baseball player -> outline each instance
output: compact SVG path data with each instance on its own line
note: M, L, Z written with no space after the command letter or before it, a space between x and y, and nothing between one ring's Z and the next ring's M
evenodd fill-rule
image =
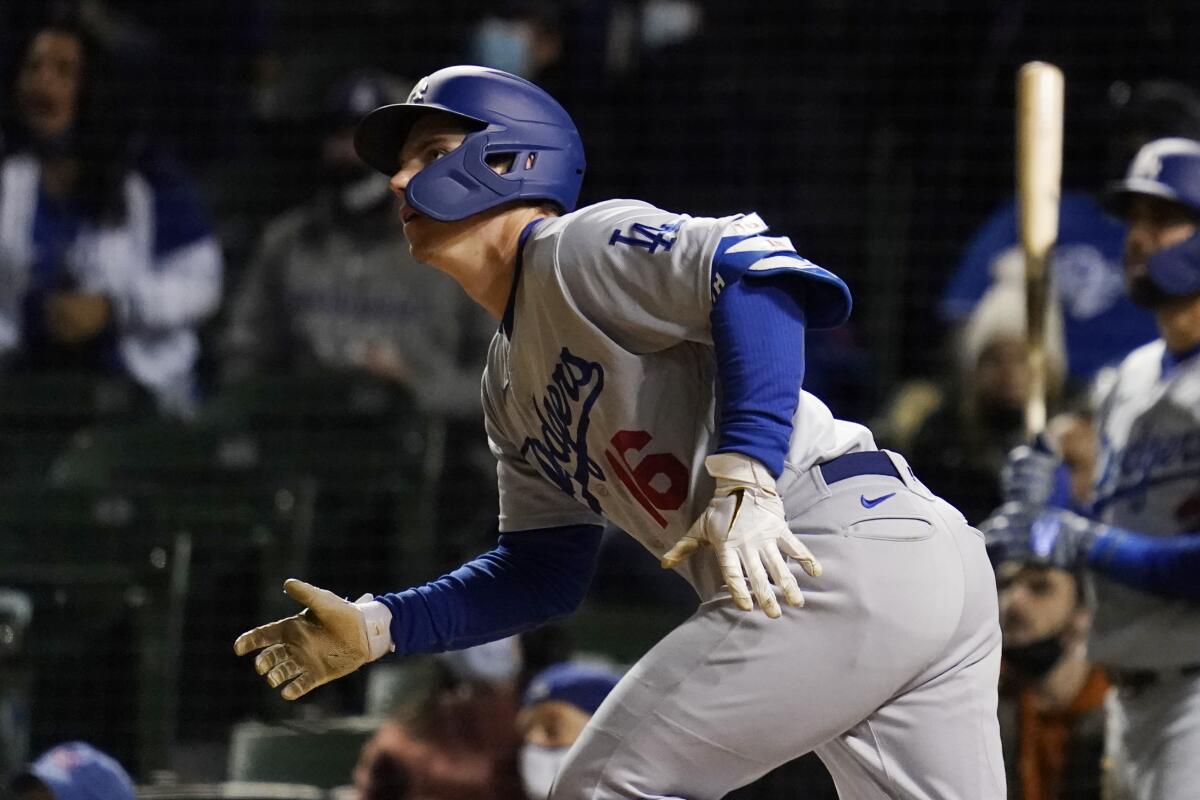
M754 213L709 219L668 212L642 202L614 199L574 211L585 167L581 140L568 114L543 90L506 72L453 66L422 79L405 103L379 108L361 122L355 145L362 159L390 176L414 257L448 273L499 322L481 387L487 432L498 466L500 538L496 549L423 586L352 602L293 579L284 588L306 611L246 633L234 645L238 655L256 651L255 669L290 700L384 655L462 648L532 627L573 611L584 598L605 518L626 531L690 582L700 598L696 613L648 652L620 681L572 747L555 780L553 798L717 798L812 749L822 757L844 797L1001 799L1005 793L995 706L1000 644L995 591L982 537L951 506L930 494L896 453L877 450L868 429L836 419L820 401L802 390L804 330L841 324L850 311L850 295L842 280L803 258Z
M1015 454L1007 473L1011 502L983 526L990 538L1027 537L1032 549L1055 567L1089 569L1095 581L1097 608L1089 643L1089 659L1107 667L1117 690L1110 704L1107 748L1114 779L1136 800L1179 800L1200 796L1200 535L1200 433L1200 158L1200 142L1172 137L1145 144L1110 197L1113 207L1129 224L1125 247L1125 275L1131 298L1153 311L1161 338L1132 352L1117 368L1115 378L1099 400L1096 424L1101 452L1090 506L1082 514L1053 507L1054 460L1029 448Z

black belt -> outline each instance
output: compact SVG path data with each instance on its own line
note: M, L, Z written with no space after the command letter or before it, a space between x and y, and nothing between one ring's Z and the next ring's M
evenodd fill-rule
M1112 683L1119 688L1139 691L1171 678L1186 678L1200 675L1200 664L1195 664L1180 667L1157 669L1130 669L1110 668L1107 672Z
M863 451L847 453L818 465L827 486L846 479L863 475L877 475L893 477L900 480L900 476L891 459L883 451Z

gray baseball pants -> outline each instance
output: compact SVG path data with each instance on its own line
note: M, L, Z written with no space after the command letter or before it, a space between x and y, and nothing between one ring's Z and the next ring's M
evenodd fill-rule
M929 493L897 454L889 454L902 478L868 474L827 483L820 468L780 479L789 525L821 561L825 574L814 580L793 566L807 602L803 609L784 606L781 620L738 610L725 594L702 603L694 615L646 653L610 694L573 747L550 795L555 800L655 798L716 799L806 752L815 751L828 768L843 799L1004 800L1005 787L996 710L1000 644L995 582L981 536L948 504Z

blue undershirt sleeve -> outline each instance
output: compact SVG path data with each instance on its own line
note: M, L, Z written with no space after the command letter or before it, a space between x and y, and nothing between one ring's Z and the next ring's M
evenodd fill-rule
M1141 591L1169 598L1200 602L1200 534L1187 534L1166 538L1147 535L1109 526L1096 539L1088 550L1087 559L1090 568L1108 578Z
M504 638L572 613L582 602L593 575L603 527L596 525L578 525L501 534L497 547L436 580L404 591L375 597L392 611L391 634L397 655L457 650Z
M714 304L711 314L712 336L716 353L720 402L719 440L716 452L737 452L757 459L777 478L782 472L792 432L792 424L804 375L804 340L806 319L801 294L803 289L784 279L767 280L742 278L725 287Z

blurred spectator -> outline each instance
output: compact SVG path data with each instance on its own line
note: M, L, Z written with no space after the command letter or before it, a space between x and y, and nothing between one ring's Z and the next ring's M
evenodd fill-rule
M1058 238L1051 261L1054 289L1063 313L1069 377L1081 383L1091 379L1100 368L1123 357L1129 351L1156 338L1156 331L1152 317L1129 300L1122 279L1122 253L1125 225L1106 214L1091 194L1069 189L1062 194ZM1104 171L1108 180L1118 178L1137 149L1149 140L1166 136L1200 137L1200 99L1190 87L1172 81L1149 81L1133 85L1117 82L1110 90L1111 117ZM942 315L949 321L962 321L992 283L1022 284L1024 277L1017 236L1016 203L1010 199L995 211L974 234L942 299Z
M446 276L412 260L386 179L359 161L353 150L353 126L364 113L380 105L403 99L401 90L389 78L356 74L335 87L327 100L320 166L324 186L309 203L270 222L235 294L223 343L225 380L232 381L264 373L292 373L314 368L363 370L407 388L429 410L473 420L479 415L479 375L493 327Z
M926 418L915 434L910 448L912 466L935 492L959 508L972 523L978 523L1002 501L997 477L1008 453L1024 436L1024 408L1030 389L1025 332L1025 303L1022 285L999 284L991 288L972 313L958 340L958 361L949 386L944 388L939 407ZM1047 357L1051 406L1061 390L1064 367L1061 321L1052 307L1049 315Z
M999 712L1010 798L1017 800L1098 800L1101 796L1105 722L1104 702L1109 683L1102 670L1093 666L1086 657L1086 642L1092 620L1085 574L1054 567L1034 555L1024 538L997 532L989 533L988 549L996 570L1003 641L1003 659ZM1089 415L1071 412L1051 418L1043 435L1048 448L1061 455L1067 493L1053 502L1082 507L1089 497L1096 464L1095 432Z
M517 722L522 741L519 764L521 781L527 800L543 800L548 797L555 777L570 747L620 678L618 672L599 666L575 662L566 662L551 666L534 676L525 692Z
M135 800L134 786L128 774L116 760L86 743L76 741L54 747L41 756L27 769L17 774L9 784L15 800Z
M359 800L470 800L483 797L499 800L520 800L516 762L518 743L516 732L517 704L513 683L519 669L514 638L462 651L457 658L438 659L444 668L445 683L417 703L401 703L393 717L384 723L364 747L352 776Z
M0 776L7 775L14 769L27 761L30 736L29 699L31 678L28 660L25 656L25 637L33 615L33 605L29 596L21 591L0 586Z
M1087 662L1086 643L1092 615L1085 602L1083 576L1008 555L996 566L1003 642L1003 666L999 713L1010 797L1017 800L1096 800L1100 797L1101 765L1104 749L1104 699L1109 684L1102 671Z
M511 72L543 85L551 71L559 64L563 51L563 38L561 12L555 3L526 1L501 3L499 9L486 15L475 25L469 46L470 62Z
M63 19L40 27L25 44L11 91L14 114L4 123L9 154L0 165L0 349L11 371L66 370L126 374L155 395L164 410L185 412L193 402L192 370L200 348L194 328L215 309L220 296L222 256L192 189L165 160L139 159L104 53L77 23Z

